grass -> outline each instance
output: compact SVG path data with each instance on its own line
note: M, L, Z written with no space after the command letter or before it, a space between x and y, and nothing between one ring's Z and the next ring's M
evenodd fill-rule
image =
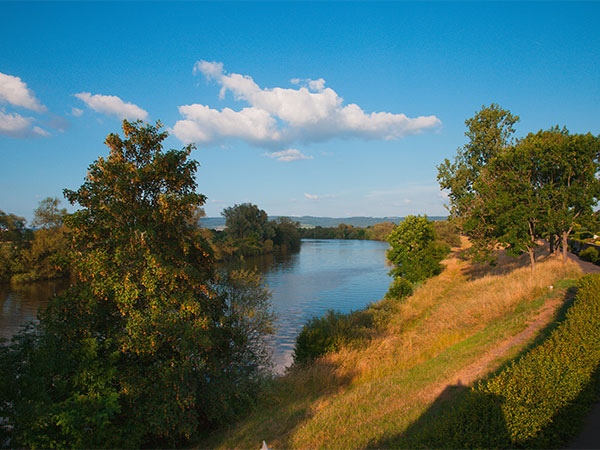
M446 269L439 275L418 286L413 295L402 302L386 302L387 320L370 339L320 358L308 366L295 368L266 386L260 401L249 415L234 426L213 435L199 444L199 448L259 448L264 439L271 448L363 448L384 446L390 439L401 435L437 402L451 391L451 387L471 384L495 371L530 345L552 321L580 272L574 263L548 257L540 259L534 273L522 261L503 258L492 268L470 266L456 253L444 262Z

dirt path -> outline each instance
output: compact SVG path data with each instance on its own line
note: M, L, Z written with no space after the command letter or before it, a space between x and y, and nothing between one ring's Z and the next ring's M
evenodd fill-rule
M539 331L549 324L557 310L565 301L564 295L559 295L547 301L537 315L522 332L503 341L489 351L486 355L470 365L463 368L451 378L451 382L441 384L430 390L429 393L435 397L444 395L443 393L451 392L450 388L453 386L470 386L489 372L493 367L493 362L509 353L515 346L519 346L533 338Z
M596 402L593 406L592 409L584 422L582 430L578 436L569 444L567 448L572 449L600 449L600 402ZM571 253L568 253L569 258L578 263L584 273L600 273L600 267L592 263L583 260L576 255Z
M580 267L584 273L600 273L600 266L597 265L587 261L582 260L579 256L569 252L568 254L568 258L576 262Z

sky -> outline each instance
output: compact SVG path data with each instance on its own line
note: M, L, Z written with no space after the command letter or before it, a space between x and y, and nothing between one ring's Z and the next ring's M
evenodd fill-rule
M94 2L0 2L0 210L30 219L40 200L81 186L89 165L109 152L103 141L109 133L119 132L123 119L162 123L169 134L164 149L195 145L191 157L201 163L197 173L198 192L207 195L206 216L217 217L226 206L252 202L272 215L348 217L353 216L405 216L409 214L445 215L445 196L436 182L437 166L466 143L464 122L484 106L496 103L520 117L516 137L556 125L565 126L573 133L600 133L600 3L392 2L266 2L180 2Z

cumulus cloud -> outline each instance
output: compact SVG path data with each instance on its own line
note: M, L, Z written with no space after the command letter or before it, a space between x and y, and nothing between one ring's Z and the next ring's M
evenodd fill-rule
M71 115L76 117L80 117L83 113L83 110L82 110L78 108L72 107L71 111Z
M27 84L18 77L0 73L0 102L10 104L14 106L22 107L39 113L47 111L47 109L36 97L33 91L27 87Z
M86 92L82 92L73 95L81 100L91 109L102 114L115 116L121 119L135 120L139 119L146 120L148 116L148 112L134 104L125 102L116 96L95 94L97 95Z
M437 127L442 123L434 115L410 118L405 115L386 112L365 113L357 104L344 104L343 99L332 89L325 86L325 80L321 78L316 80L295 78L290 81L299 88L261 88L250 76L226 72L222 62L210 62L201 60L194 65L194 73L203 75L208 80L214 81L221 86L219 97L223 98L230 91L236 101L246 102L248 106L238 111L227 108L220 110L201 104L180 105L179 112L184 117L173 126L174 134L185 143L207 144L229 138L241 139L251 144L268 147L279 146L296 142L319 142L334 138L395 139Z
M304 193L306 194L304 194L306 198L315 200L321 197L317 196L319 195Z
M32 125L35 119L30 117L24 117L16 113L7 113L0 109L0 135L3 135L15 138L20 138L40 136L48 136L50 133L40 127Z
M314 157L303 154L300 150L294 149L288 149L286 150L268 153L265 153L264 156L283 162L290 162L298 160L314 159L312 158Z

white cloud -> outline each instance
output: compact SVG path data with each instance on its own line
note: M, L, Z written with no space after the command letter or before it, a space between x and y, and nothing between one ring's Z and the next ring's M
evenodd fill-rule
M83 101L88 107L97 112L107 115L114 115L121 119L135 120L137 119L146 120L148 116L148 112L134 104L125 102L116 96L93 94L86 92L81 92L73 95Z
M39 113L44 112L48 109L39 102L32 90L27 87L27 84L18 77L0 73L0 103L8 103L12 105L22 107Z
M82 110L78 108L72 107L71 114L72 116L79 117L83 114L83 110Z
M276 152L266 153L263 155L281 162L290 162L298 160L314 159L312 158L314 157L303 154L300 150L294 149L290 149L281 151Z
M43 129L37 126L33 126L34 119L30 117L24 117L16 113L6 113L2 110L0 110L0 135L3 135L16 138L20 138L40 136L48 136L50 133Z
M260 88L250 76L225 72L223 63L217 62L198 61L194 66L194 74L204 74L207 80L215 80L221 87L219 96L223 98L228 91L232 93L235 100L244 102L250 105L238 111L227 108L220 110L211 108L207 105L195 104L179 106L179 110L184 119L177 122L173 128L175 135L185 143L209 144L228 138L240 139L255 145L270 147L297 142L317 142L334 138L395 139L412 134L417 134L440 125L441 121L436 116L422 116L411 119L405 115L382 112L365 113L357 104L343 104L343 99L333 89L325 87L325 79L291 79L299 88Z
M309 199L314 200L320 199L335 198L336 196L337 195L331 194L322 194L324 195L311 194L305 193L304 196Z

